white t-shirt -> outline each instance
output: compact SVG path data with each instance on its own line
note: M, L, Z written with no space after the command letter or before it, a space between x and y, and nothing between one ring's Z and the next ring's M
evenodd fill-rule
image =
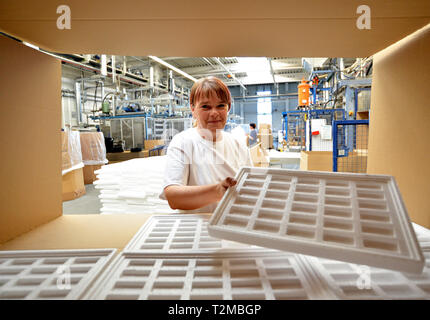
M192 128L175 135L169 145L167 152L167 160L164 178L163 192L159 195L161 199L166 199L164 193L164 188L170 185L177 185L192 186L205 185L217 183L228 177L234 177L241 166L252 166L248 148L233 137L230 133L222 131L222 138L214 142L205 139L198 133L197 128ZM202 212L209 213L215 210L217 203L213 203L205 207L194 210L183 210L182 212L192 213Z

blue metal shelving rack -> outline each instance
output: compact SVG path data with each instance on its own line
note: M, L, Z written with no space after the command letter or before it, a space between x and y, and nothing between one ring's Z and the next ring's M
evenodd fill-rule
M334 121L332 129L333 139L333 172L338 172L338 158L352 158L354 151L359 150L367 156L368 140L367 131L361 130L360 137L357 134L357 126L369 126L369 120L344 120L342 121ZM350 167L347 160L345 165L347 171L343 170L343 172L363 172L363 167L368 163L364 164L363 161L368 157L361 157L359 163L351 161ZM358 139L361 144L356 144Z

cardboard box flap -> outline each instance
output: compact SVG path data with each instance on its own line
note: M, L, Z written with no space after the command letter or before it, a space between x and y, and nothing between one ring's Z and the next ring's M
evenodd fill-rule
M27 1L1 0L0 5L0 30L13 36L53 52L84 54L102 53L120 55L201 56L286 56L351 57L365 57L374 54L427 24L430 16L430 1L424 0L407 1L391 0L388 6L386 0L373 0L368 5L370 12L370 29L359 29L356 23L363 13L357 9L362 3L355 1L334 0L330 1L311 0L298 2L294 0L269 0L262 2L253 2L252 6L245 0L219 0L215 8L211 2L195 0L184 0L164 2L124 0L119 7L116 1L111 0L86 2L74 1L67 4L70 9L70 29L57 29L57 21L64 12L57 14L57 7L61 4L54 1ZM183 38L177 35L182 34L198 40L183 46ZM135 34L124 30L144 30L139 35L139 41L135 41ZM331 42L324 36L315 36L316 29L320 35L330 35ZM279 41L280 37L289 41Z

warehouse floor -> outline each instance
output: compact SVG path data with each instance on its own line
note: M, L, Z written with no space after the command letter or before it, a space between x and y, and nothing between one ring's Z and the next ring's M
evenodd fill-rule
M85 184L86 194L76 199L68 201L63 202L63 214L100 214L100 208L102 207L99 197L100 191L95 188L93 184Z

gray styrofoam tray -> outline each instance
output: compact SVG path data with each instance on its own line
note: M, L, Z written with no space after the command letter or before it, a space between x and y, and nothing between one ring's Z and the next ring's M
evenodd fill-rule
M128 252L150 252L154 253L161 252L182 253L189 252L193 253L200 252L212 252L212 250L249 249L258 249L267 251L267 248L262 248L257 246L210 237L207 230L207 226L210 215L194 214L173 214L169 215L155 215L150 217L126 246L123 251Z
M430 248L430 230L422 226L415 223L412 223L414 229L420 246L424 249Z
M399 299L403 300L408 299L430 299L430 251L424 250L424 254L426 261L423 272L419 275L405 273L359 265L309 256L302 256L302 258L307 259L308 263L316 270L321 281L327 283L330 291L334 293L336 297L343 300L348 299L364 299L368 300L372 299L385 300Z
M255 300L294 299L336 299L335 295L325 289L318 280L313 279L303 266L300 255L281 252L271 252L253 251L248 251L184 254L180 255L169 253L164 254L122 253L118 256L88 293L85 299L108 300L152 300L156 299L169 300Z
M0 251L0 299L51 299L80 299L84 293L111 260L116 250L117 249L86 249L84 250L40 250L18 251Z
M407 272L421 273L424 266L424 258L396 183L392 176L290 170L282 169L242 167L236 177L238 184L227 191L214 212L208 226L209 236L240 242L309 255Z

